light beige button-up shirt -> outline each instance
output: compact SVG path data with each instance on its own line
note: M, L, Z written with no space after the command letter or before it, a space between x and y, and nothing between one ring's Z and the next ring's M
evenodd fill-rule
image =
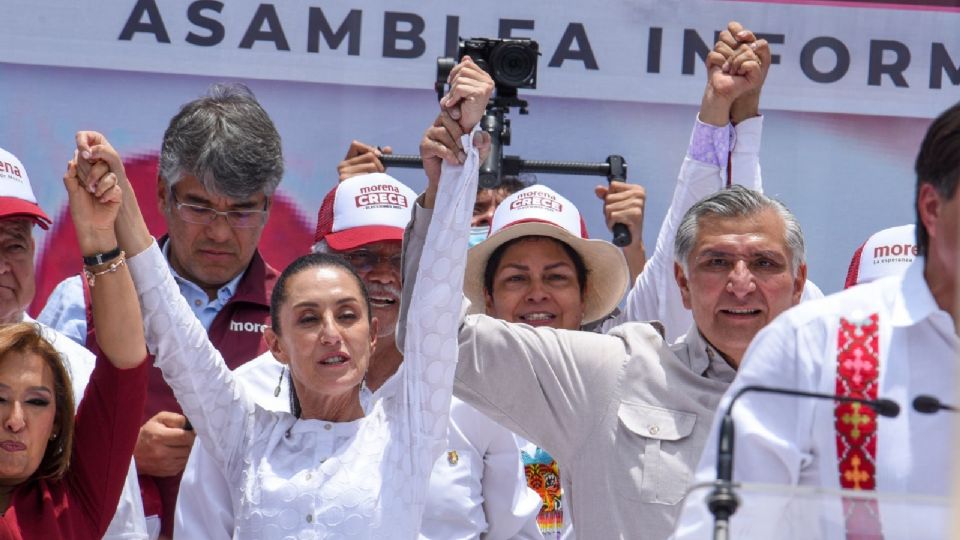
M459 334L459 357L454 386L455 395L504 426L548 451L564 467L567 511L571 512L577 538L590 540L621 539L664 539L671 533L707 437L715 408L736 373L702 338L695 328L671 347L649 323L626 323L604 334L549 329L509 323L483 315L465 316ZM417 205L405 239L405 289L411 288L431 213Z
M612 330L608 335L534 328L525 325L511 324L484 316L471 316L466 319L460 333L460 353L454 393L491 418L546 449L563 465L568 478L566 500L579 539L663 539L671 533L705 443L717 403L736 373L716 354L708 354L709 348L695 329L671 348L649 324L629 323Z

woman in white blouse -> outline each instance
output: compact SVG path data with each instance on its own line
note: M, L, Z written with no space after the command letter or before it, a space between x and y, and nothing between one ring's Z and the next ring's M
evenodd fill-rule
M362 282L347 264L332 256L309 255L296 260L282 274L274 288L271 305L272 326L264 335L276 357L290 368L295 414L269 412L256 406L233 377L178 291L166 261L147 229L118 155L101 134L83 131L77 135L82 173L91 176L114 173L125 191L124 205L115 225L120 246L130 255L128 262L141 303L148 346L191 423L233 487L240 492L235 538L416 538L430 473L444 443L457 353L456 344L471 208L464 203L476 189L477 151L467 144L465 155L467 181L447 184L437 198L449 202L435 213L430 246L424 252L415 290L404 293L404 360L393 385L375 395L365 414L358 394L376 340L377 329ZM483 71L454 84L455 101L470 95L481 113L493 86ZM455 93L464 84L470 86L462 93Z

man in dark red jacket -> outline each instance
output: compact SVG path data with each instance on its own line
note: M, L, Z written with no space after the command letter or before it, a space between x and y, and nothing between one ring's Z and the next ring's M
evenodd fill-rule
M284 173L280 137L271 119L246 87L215 85L206 96L186 104L171 121L164 135L159 162L157 200L169 232L160 243L183 294L231 369L238 366L267 350L262 338L263 326L269 323L269 299L278 273L263 260L257 247L270 211L272 196ZM171 537L178 484L195 436L159 369L150 369L146 407L135 454L148 526L160 528L161 537ZM87 318L88 295L80 278L72 277L59 285L39 317L94 350L96 346L95 331Z

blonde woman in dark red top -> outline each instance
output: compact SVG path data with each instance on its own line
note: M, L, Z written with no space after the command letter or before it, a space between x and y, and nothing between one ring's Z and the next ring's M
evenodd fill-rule
M142 323L135 292L129 277L122 279L127 271L123 252L116 252L117 242L112 225L122 197L114 176L107 175L87 186L80 182L72 162L64 178L70 198L71 211L84 260L85 275L92 288L93 316L99 330L97 337L101 352L76 416L69 376L61 358L36 324L19 323L0 330L0 523L0 539L97 539L103 536L115 512L133 452L145 399L147 366ZM5 249L0 258L8 257Z

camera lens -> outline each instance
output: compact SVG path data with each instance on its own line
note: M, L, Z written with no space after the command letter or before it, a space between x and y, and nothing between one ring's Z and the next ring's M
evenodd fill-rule
M499 44L491 51L490 60L493 78L497 84L517 88L536 88L536 79L537 51L529 46L519 43L504 42Z

